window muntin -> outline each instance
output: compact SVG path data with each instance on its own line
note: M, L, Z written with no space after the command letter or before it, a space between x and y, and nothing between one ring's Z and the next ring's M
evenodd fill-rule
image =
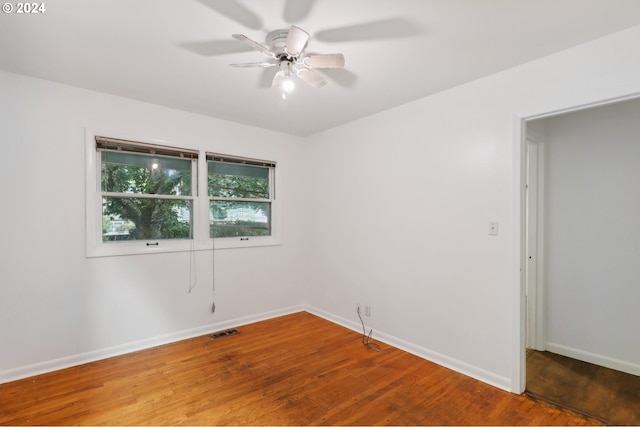
M109 140L110 145L96 138L96 146L100 160L100 185L102 205L102 242L110 242L134 240L192 239L193 235L193 190L195 186L194 172L196 154L192 153L186 159L183 151L162 147L159 151L152 146L124 141Z
M276 163L211 154L207 154L208 164L208 194L210 198L210 236L215 238L230 237L272 236L272 230L273 176Z

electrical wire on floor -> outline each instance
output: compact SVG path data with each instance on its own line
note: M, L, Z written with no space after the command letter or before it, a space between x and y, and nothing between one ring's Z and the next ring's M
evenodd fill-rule
M363 345L369 349L380 352L380 347L378 344L370 342L373 331L373 329L370 330L369 334L366 334L366 329L360 312L360 308L358 305L357 309L357 313L362 325L363 329L363 334L362 339Z

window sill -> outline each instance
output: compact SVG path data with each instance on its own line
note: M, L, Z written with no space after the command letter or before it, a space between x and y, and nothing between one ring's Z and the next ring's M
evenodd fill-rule
M150 254L212 250L211 239L208 244L196 244L190 240L161 241L149 241L119 242L101 243L98 247L91 249L87 249L86 257L88 258ZM247 248L257 247L276 246L281 245L280 239L272 236L267 237L249 237L217 238L213 244L214 250L224 249Z
M273 236L268 236L264 237L234 237L218 238L214 240L214 249L228 249L252 247L273 246L281 245L281 240Z

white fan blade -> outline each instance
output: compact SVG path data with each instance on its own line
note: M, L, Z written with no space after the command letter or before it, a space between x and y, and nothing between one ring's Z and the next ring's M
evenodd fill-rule
M289 30L285 46L286 52L290 55L296 57L302 52L306 45L310 37L308 33L296 26L292 26Z
M345 63L345 59L343 54L322 54L320 55L313 55L306 58L302 61L304 65L310 68L340 68L344 67Z
M285 9L283 15L285 21L290 23L303 21L307 16L312 8L316 0L287 0L285 5Z
M266 47L254 41L243 35L239 34L233 34L232 37L237 40L244 43L249 46L258 51L266 55L272 57L276 56Z
M264 27L262 21L259 16L237 2L239 1L227 0L222 1L218 0L196 0L220 14L237 22L245 27L255 30L259 30Z
M319 88L323 86L327 83L327 80L313 71L309 69L301 69L297 71L297 76L304 81L314 87Z
M229 64L234 67L245 68L253 68L257 67L266 68L272 67L278 65L274 63L264 62L256 62L252 63L239 63Z
M409 20L402 18L390 18L378 21L358 24L340 28L331 29L320 31L314 33L314 39L325 42L361 41L411 37L418 35L422 33L422 29Z

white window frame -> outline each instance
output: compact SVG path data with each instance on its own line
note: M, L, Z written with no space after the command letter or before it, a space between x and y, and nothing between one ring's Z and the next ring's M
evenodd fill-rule
M86 202L85 213L86 233L85 238L86 258L97 257L146 254L202 250L257 247L281 245L280 228L281 205L275 196L271 206L271 236L252 236L248 239L239 238L220 238L212 239L209 235L209 219L208 174L206 154L205 150L199 150L198 160L192 164L195 183L192 196L192 239L172 239L107 242L102 242L102 203L100 155L96 148L96 137L100 136L171 148L177 147L188 149L180 144L175 144L164 141L127 135L117 132L85 129L85 190ZM276 191L274 171L271 175L274 195Z
M270 203L270 227L271 235L266 236L226 237L216 238L214 243L216 248L237 248L251 246L275 245L280 244L279 233L280 222L279 217L280 208L276 194L276 182L275 178L276 168L276 162L236 156L218 153L206 152L204 157L207 163L204 170L208 178L208 160L211 156L237 160L240 165L243 159L251 163L262 163L271 165L269 168L269 199L241 199L210 197L208 194L208 181L205 181L206 185L203 189L203 193L207 198L206 206L210 207L210 202L216 200L260 202L266 202ZM207 218L209 218L209 212L207 212ZM209 222L206 226L209 227Z

